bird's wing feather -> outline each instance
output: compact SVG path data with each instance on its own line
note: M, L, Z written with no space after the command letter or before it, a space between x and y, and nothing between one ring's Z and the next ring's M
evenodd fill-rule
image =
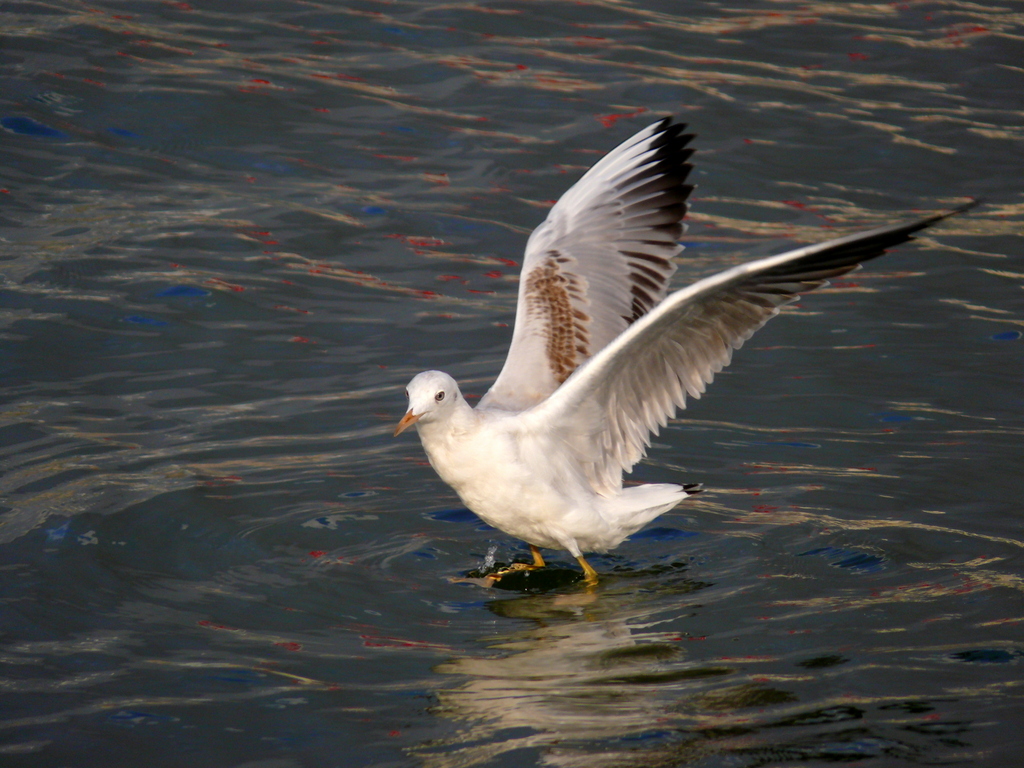
M642 458L651 439L685 403L687 395L698 398L717 372L730 363L733 351L798 295L822 286L830 279L856 269L860 263L883 255L886 249L911 239L912 234L972 205L907 224L884 227L809 246L734 267L673 293L582 366L552 396L518 417L525 432L543 431L574 455L596 492L608 495L621 490L621 474Z
M515 326L509 353L499 377L477 407L519 411L546 399L572 372L663 299L675 267L671 260L683 249L677 242L685 228L681 222L692 186L685 183L691 166L686 162L694 150L686 146L693 136L683 133L685 126L665 118L636 134L604 157L563 195L529 239L520 280Z

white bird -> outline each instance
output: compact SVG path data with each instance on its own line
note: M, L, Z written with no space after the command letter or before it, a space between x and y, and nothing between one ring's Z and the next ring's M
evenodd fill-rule
M484 522L530 544L535 568L545 565L539 548L567 549L582 566L588 583L597 582L597 573L582 556L585 551L606 552L699 489L697 485L649 484L623 488L622 478L644 455L651 440L690 396L697 399L745 341L787 303L909 239L910 235L974 204L906 224L878 228L735 266L668 295L687 206L691 134L667 117L637 133L603 158L563 195L528 240L519 286L516 322L507 359L495 383L474 409L467 403L453 377L438 371L421 372L407 385L408 410L395 429L395 436L415 424L428 459L438 474Z

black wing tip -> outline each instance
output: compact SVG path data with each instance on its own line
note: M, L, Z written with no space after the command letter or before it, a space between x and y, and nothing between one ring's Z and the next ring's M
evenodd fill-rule
M679 147L683 147L698 136L696 133L683 133L688 127L688 123L682 122L676 122L674 115L667 115L652 125L655 127L655 134L660 138L664 140L674 140Z
M981 205L984 201L978 197L966 203L940 213L900 225L895 225L888 227L880 228L883 237L887 236L893 238L892 242L884 246L886 248L893 247L902 243L914 240L916 234L950 217L964 213Z
M689 483L682 486L683 491L689 496L696 495L705 492L705 490L702 483Z
M952 209L943 216L943 218L968 212L988 202L985 198L972 196L969 202L956 207Z
M952 209L910 222L882 227L853 234L809 247L810 251L801 257L764 271L759 275L759 279L766 282L781 282L778 278L789 279L800 279L795 276L811 270L817 280L827 270L836 270L836 276L860 264L883 256L892 248L915 239L916 234L950 217L970 210L981 204L981 199L975 199Z
M671 127L678 126L682 129L686 128L687 123L677 122L674 115L670 113L662 117L654 124L658 126L658 130L664 130L671 126Z
M988 202L985 198L981 197L967 196L970 197L970 201L951 210L951 214L966 212Z
M983 198L973 198L968 202L960 205L948 210L920 220L909 225L917 227L911 232L921 230L950 217L967 212L986 202Z

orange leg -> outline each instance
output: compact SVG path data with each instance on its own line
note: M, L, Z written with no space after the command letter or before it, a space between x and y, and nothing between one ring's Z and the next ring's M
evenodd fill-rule
M543 568L546 564L539 549L539 548L531 544L529 546L534 562L533 564L535 568Z
M581 556L575 557L585 573L585 581L587 585L592 586L597 584L599 579L597 571Z

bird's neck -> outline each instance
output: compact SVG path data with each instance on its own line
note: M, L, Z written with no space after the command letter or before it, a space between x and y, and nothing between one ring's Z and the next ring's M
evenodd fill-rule
M428 422L418 422L417 427L424 444L431 443L439 443L459 438L477 429L479 418L473 409L461 398L453 404L446 418Z

